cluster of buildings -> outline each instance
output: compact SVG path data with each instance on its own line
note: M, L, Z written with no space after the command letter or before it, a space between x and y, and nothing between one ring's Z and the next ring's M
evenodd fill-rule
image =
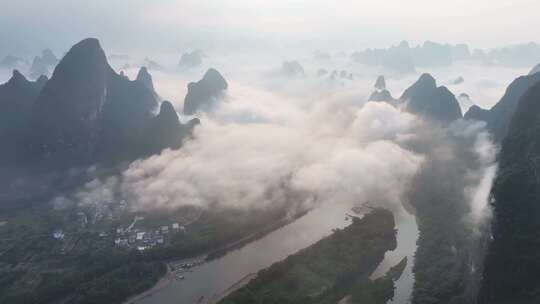
M138 222L144 220L144 216L135 216L131 224L124 228L119 227L114 230L101 231L98 236L102 238L112 236L115 246L130 249L136 249L140 251L144 251L154 247L167 244L170 240L173 234L186 232L186 227L177 223L151 228L147 228L135 227ZM84 229L101 221L114 221L129 208L125 200L116 203L112 202L97 202L88 205L83 209L79 210L76 215L77 220L77 224L80 228ZM65 237L65 232L61 229L56 228L52 233L52 237L57 240L63 240Z
M176 233L185 232L185 227L174 222L173 224L152 229L143 229L141 228L133 229L131 225L127 229L117 228L116 231L115 245L119 247L130 248L135 248L140 251L144 251L153 247L163 245L170 240L170 235Z

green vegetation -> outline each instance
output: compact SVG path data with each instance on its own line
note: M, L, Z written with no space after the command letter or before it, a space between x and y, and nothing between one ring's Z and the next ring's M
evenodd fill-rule
M539 173L540 149L540 83L537 83L523 95L516 112L513 117L508 134L503 142L499 160L499 172L492 190L494 213L494 218L491 229L493 240L489 245L478 303L487 304L540 303L540 281L538 277L540 270L540 177Z
M103 238L91 231L76 231L69 210L53 211L41 207L36 210L28 210L24 213L10 218L8 224L0 229L0 237L4 240L1 244L0 259L0 275L6 283L0 285L0 303L53 303L64 301L71 303L112 303L119 302L135 292L141 292L156 282L165 272L165 264L158 262L146 262L144 256L134 252L120 250L114 247L110 238ZM64 240L57 240L52 237L52 230L63 226L68 232ZM119 284L127 283L125 287L119 289Z
M365 279L358 280L351 288L351 303L358 303L384 304L393 298L394 294L394 283L402 274L407 264L407 258L405 257L396 265L389 270L384 276L373 281Z
M413 181L409 195L409 200L414 207L419 231L419 235L413 268L415 279L412 297L412 304L459 304L474 303L479 281L479 272L471 271L473 264L478 269L482 265L481 260L480 248L482 244L478 233L473 232L473 226L466 222L470 209L468 198L463 190L471 186L466 174L478 166L477 157L470 148L473 144L469 139L457 138L445 134L445 145L452 154L456 155L454 159L447 159L439 157L432 157L429 161L424 163L423 168ZM439 153L435 144L430 153ZM439 176L446 176L442 180Z
M179 259L199 255L246 237L283 218L284 214L281 210L250 211L226 210L218 209L204 212L197 219L186 227L186 232L172 235L169 244L139 253L136 249L120 248L114 245L114 230L117 225L124 227L133 219L134 214L123 216L113 221L108 220L87 226L83 229L77 219L77 208L54 210L45 204L35 207L2 215L0 221L8 221L0 227L0 302L13 304L22 303L121 303L128 298L153 286L166 272L165 262L170 259ZM167 223L181 222L181 217L188 211L180 210L166 214L153 213L143 214L146 218L136 224L141 228L154 228ZM65 234L64 239L54 239L51 232L61 227ZM102 231L108 233L104 236L99 236Z
M267 232L268 227L277 229L286 216L286 212L282 209L251 210L217 209L208 212L204 212L198 220L189 226L186 233L179 233L172 236L170 244L164 247L158 247L146 253L147 256L153 260L165 260L189 257L216 251L223 252L225 247L230 244L257 234ZM144 223L148 223L146 217ZM164 223L164 219L158 222ZM169 222L172 217L169 215Z
M394 228L394 219L391 211L376 209L361 219L354 218L351 225L341 230L337 230L331 235L287 258L258 273L257 277L245 286L234 292L220 302L222 304L232 304L255 303L265 304L276 303L335 303L347 295L359 303L365 299L377 299L377 301L368 303L383 303L393 296L393 280L400 275L405 266L403 261L384 277L378 280L372 281L368 278L383 259L386 251L396 249L396 232Z
M73 303L119 303L125 300L127 296L139 293L153 286L158 279L166 272L166 266L162 263L146 263L142 263L126 264L110 272L95 280L83 284L78 288L74 297L68 302Z
M422 211L418 211L419 238L417 242L418 246L415 256L415 262L413 269L415 276L415 281L413 293L413 304L450 303L454 298L465 294L468 280L468 265L470 257L468 237L461 221L460 215L450 201L440 200L431 206L424 206Z

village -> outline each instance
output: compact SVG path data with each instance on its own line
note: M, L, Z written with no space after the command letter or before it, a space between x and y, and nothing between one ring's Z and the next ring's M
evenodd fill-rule
M76 214L76 218L75 229L68 227L58 227L53 230L51 235L54 239L62 241L68 238L66 237L90 231L95 232L100 238L105 240L110 239L116 247L128 250L135 249L142 252L157 246L165 246L169 244L173 235L180 233L186 233L186 226L176 222L159 225L144 225L145 216L138 214L133 214L133 218L127 225L126 218L130 215L128 203L124 200L117 202L93 202L77 209Z
M166 244L171 235L177 233L185 233L185 227L176 223L172 223L174 224L161 226L155 229L149 229L139 228L133 229L131 225L125 229L121 228L117 228L114 243L116 246L126 248L134 248L140 251L144 251L152 248L156 246L160 246ZM144 220L144 217L135 217L134 221Z

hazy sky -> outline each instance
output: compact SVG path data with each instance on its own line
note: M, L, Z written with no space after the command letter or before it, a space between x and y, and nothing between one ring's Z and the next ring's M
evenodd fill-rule
M0 0L0 54L11 52L30 52L47 46L61 52L83 37L93 36L101 39L104 45L112 49L127 50L146 48L164 50L178 50L197 47L208 49L240 49L275 47L285 48L302 46L352 49L372 46L383 47L405 39L415 44L428 40L454 43L465 42L474 47L491 47L539 40L540 20L536 15L540 10L540 1L530 0L453 0L449 1L427 0L351 0L333 1L311 0L220 0L216 1L192 0L94 0L90 1L56 0L39 1L33 0Z

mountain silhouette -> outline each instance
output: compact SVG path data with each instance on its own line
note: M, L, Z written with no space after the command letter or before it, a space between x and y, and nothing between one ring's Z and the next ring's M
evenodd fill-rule
M384 76L380 76L379 75L374 86L375 90L369 97L369 101L386 102L387 102L395 106L397 106L397 101L393 98L391 94L386 88L386 82Z
M5 83L0 86L0 140L2 143L2 148L0 151L0 162L10 161L18 156L17 149L22 143L22 139L24 135L24 128L29 123L31 115L32 107L38 95L47 81L47 79L44 75L34 82L27 80L19 71L14 70L11 78Z
M385 90L386 88L386 84L385 77L383 75L379 75L377 79L375 85L374 84L375 89L380 90Z
M178 66L183 69L187 69L196 67L201 65L205 56L203 52L200 50L195 50L191 52L182 53Z
M153 83L152 77L149 73L146 67L141 67L137 75L136 80L140 82L153 92L155 91Z
M482 304L517 303L540 303L540 282L537 277L540 270L540 196L540 129L538 128L540 120L540 83L538 83L521 96L508 130L508 134L502 142L502 149L499 156L499 172L492 189L493 205L492 238L485 261L484 273L478 303Z
M54 68L58 62L58 59L50 49L44 49L41 54L41 56L37 56L33 58L32 64L30 68L30 77L36 79L42 75L48 76L50 69Z
M435 79L429 74L423 74L413 85L406 90L400 98L400 101L405 104L405 109L410 112L431 120L443 123L449 123L462 117L461 109L458 102L453 94L444 86L437 87Z
M162 145L158 147L149 147L148 135L154 127L156 118L154 112L158 104L149 73L142 68L137 80L131 81L126 77L116 73L107 62L106 56L97 39L88 38L74 45L62 59L32 105L24 146L25 156L30 162L48 168L60 169L100 163L111 165L126 161L130 161L145 155L150 151L155 152L161 149ZM186 133L175 125L171 132L179 131L178 140ZM178 147L178 143L167 141L167 147ZM155 138L162 134L154 134Z
M485 121L488 129L493 135L495 140L500 141L506 136L512 118L516 110L519 101L525 92L534 85L540 81L540 73L535 73L535 74L518 77L508 86L502 98L489 110L482 109L473 105L465 115L465 119Z
M180 148L183 140L185 138L189 135L194 127L199 124L199 120L195 118L191 120L186 124L184 125L180 123L179 118L172 104L168 101L163 101L161 104L159 114L153 118L149 132L146 145L147 149L146 154L154 154L158 153L162 150L168 148L176 149Z
M295 60L291 61L285 61L283 62L281 67L280 72L283 76L292 77L301 77L305 76L305 71L301 64L298 61Z
M192 82L188 84L188 91L185 97L183 113L187 115L192 115L201 110L204 111L209 110L216 100L220 98L225 90L227 89L228 85L226 81L220 73L211 67L204 75L202 79L197 82Z

